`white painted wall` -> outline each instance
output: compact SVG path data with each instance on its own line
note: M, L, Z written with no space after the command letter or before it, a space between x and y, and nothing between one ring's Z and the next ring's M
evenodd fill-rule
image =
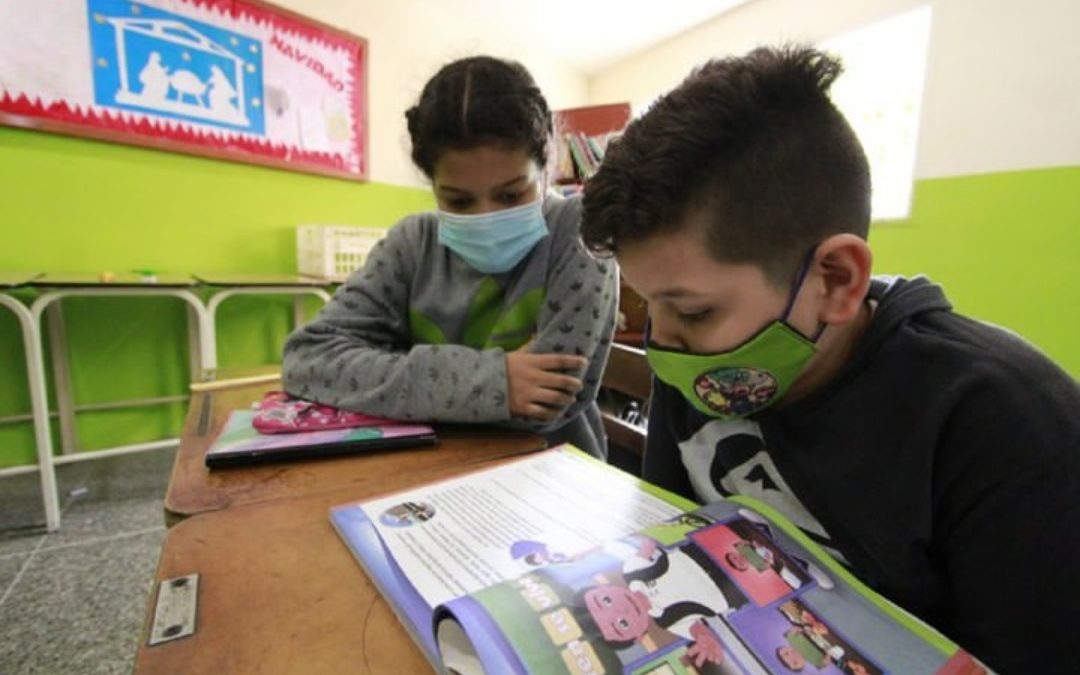
M369 146L371 151L371 181L403 185L427 185L426 179L413 166L409 158L409 142L404 120L404 111L415 102L424 83L444 63L459 57L482 54L518 60L530 70L553 109L586 105L587 83L585 76L523 47L510 28L503 32L485 30L464 20L455 13L453 4L434 0L275 0L276 4L368 39L369 50L368 79Z
M933 13L927 78L919 137L916 179L1080 164L1080 40L1076 39L1080 18L1080 3L1075 0L932 0ZM791 41L816 42L925 3L921 0L756 0L625 61L591 78L588 99L593 103L627 100L641 106L675 85L696 65L711 57L742 53L757 45Z

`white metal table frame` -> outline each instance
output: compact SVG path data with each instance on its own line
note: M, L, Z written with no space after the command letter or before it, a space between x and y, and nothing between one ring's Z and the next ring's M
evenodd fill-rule
M24 343L32 415L40 481L45 514L47 531L52 532L59 529L60 521L59 497L53 460L53 450L49 424L49 415L45 387L45 374L39 326L32 311L17 299L0 292L0 304L10 309L16 316L20 325Z
M216 354L216 314L220 305L227 300L238 295L294 295L293 302L294 328L300 326L303 322L303 309L302 296L307 295L313 295L321 299L324 303L328 303L332 297L324 289L317 286L303 285L250 285L230 286L222 285L221 289L212 291L207 304L209 327L209 334L214 344ZM213 284L205 282L207 286L213 288Z
M60 529L59 496L55 470L56 465L126 453L175 446L179 439L167 439L79 453L75 414L77 410L99 410L171 402L187 397L167 397L114 402L76 407L73 400L61 300L71 297L174 297L186 303L188 318L188 341L191 358L191 381L196 382L217 368L216 330L215 313L224 301L237 295L294 295L294 325L302 324L302 295L313 295L328 303L331 295L318 286L282 285L223 287L213 293L205 304L193 290L197 285L185 286L64 286L38 282L33 285L43 292L28 307L13 297L0 292L0 303L16 314L23 334L37 454L47 531L54 532ZM48 321L50 359L52 363L62 454L54 457L50 430L43 342L43 320Z
M65 463L82 459L173 446L179 439L171 439L98 450L88 453L79 453L69 365L65 348L66 340L60 300L70 297L175 297L185 302L188 309L188 332L192 381L199 380L203 371L216 368L216 352L214 348L213 327L206 308L198 296L189 288L177 286L118 286L113 289L99 286L49 287L38 281L38 287L46 290L30 306L40 336L42 317L49 322L49 348L60 424L61 456L56 458L54 463ZM135 404L149 404L170 402L172 398L119 401L79 408L83 410L128 407Z

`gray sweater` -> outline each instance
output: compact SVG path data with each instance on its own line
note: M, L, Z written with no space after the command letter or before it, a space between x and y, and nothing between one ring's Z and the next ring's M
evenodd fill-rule
M479 272L437 241L437 219L433 212L408 216L394 226L370 254L364 266L352 274L313 321L292 333L284 348L283 377L286 390L298 396L347 409L399 419L498 424L537 431L551 443L570 442L595 455L604 456L606 444L595 399L613 335L618 296L618 277L615 262L594 260L579 242L580 199L546 198L543 209L549 233L512 271L491 275ZM534 352L584 355L590 363L581 377L584 385L575 402L552 422L510 416L505 351L516 349L535 335Z

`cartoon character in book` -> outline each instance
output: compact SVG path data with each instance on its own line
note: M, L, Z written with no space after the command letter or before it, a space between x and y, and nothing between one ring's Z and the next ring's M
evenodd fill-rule
M871 675L878 671L870 669L867 665L856 659L846 659L841 666L842 670L849 675Z
M823 668L831 662L838 664L842 663L844 659L844 649L838 645L831 644L815 632L805 628L793 628L786 632L784 636L788 643L777 648L777 656L788 669L794 672L800 672L808 663L818 669Z
M518 540L511 545L510 554L513 559L522 561L531 568L550 563L566 562L572 558L564 554L550 551L547 545L542 542L533 540Z
M645 528L641 533L658 541L663 545L670 546L682 542L689 533L705 527L713 523L708 517L693 513L683 513L668 520Z
M801 672L808 663L819 670L831 664L845 673L856 675L869 675L881 672L860 660L860 656L840 641L830 628L809 609L797 600L790 600L779 606L779 611L793 626L784 633L786 643L777 647L776 654L781 663L792 672Z
M752 567L759 573L775 565L775 557L771 549L758 542L742 540L732 545L732 550L725 554L725 558L737 570L744 571Z
M746 603L747 599L699 548L692 544L665 550L653 540L643 537L637 554L623 561L621 580L605 580L582 593L581 597L590 618L609 645L617 649L648 639L659 646L665 634L672 634L690 642L686 657L698 668L708 664L721 665L724 660L724 650L717 636L708 626L706 620L724 616ZM712 672L726 672L723 668Z

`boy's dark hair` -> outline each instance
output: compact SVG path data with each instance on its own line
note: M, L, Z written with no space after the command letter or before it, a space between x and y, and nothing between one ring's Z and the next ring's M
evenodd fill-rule
M547 103L529 72L520 63L482 56L459 59L444 66L427 82L416 105L408 109L405 114L412 145L412 160L429 179L433 177L435 165L442 152L448 149L468 149L484 143L495 143L524 148L541 167L546 164L549 138L552 133L552 117Z
M870 215L870 179L866 155L849 125L828 98L828 89L843 69L838 61L810 47L757 48L745 56L713 60L694 70L677 88L661 98L610 147L599 170L586 186L582 235L587 246L596 253L614 254L620 245L641 241L657 233L674 232L691 222L701 229L711 256L721 262L758 264L775 284L789 284L808 251L829 235L847 232L866 238Z

